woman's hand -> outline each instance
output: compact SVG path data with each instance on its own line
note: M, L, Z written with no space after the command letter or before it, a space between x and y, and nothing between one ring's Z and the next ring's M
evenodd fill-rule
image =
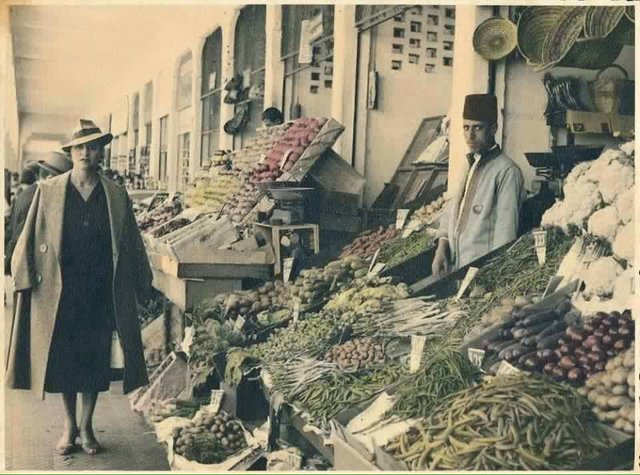
M450 264L448 256L449 252L449 247L447 239L440 239L438 245L432 264L432 274L436 277L441 277L450 271Z

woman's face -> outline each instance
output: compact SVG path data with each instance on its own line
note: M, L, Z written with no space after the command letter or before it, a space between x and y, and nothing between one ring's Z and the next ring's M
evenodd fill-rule
M86 144L72 146L71 151L71 157L73 162L74 168L85 169L96 169L99 165L101 157L101 148L99 144L95 142L90 142Z

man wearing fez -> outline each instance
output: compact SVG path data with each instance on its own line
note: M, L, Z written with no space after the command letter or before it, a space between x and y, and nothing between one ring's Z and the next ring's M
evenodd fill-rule
M465 265L514 240L517 236L520 206L523 198L523 179L519 167L503 153L495 141L495 134L497 130L497 101L495 96L486 94L475 94L465 97L463 116L464 137L470 152L467 156L469 168L464 184L449 202L443 214L437 236L438 246L432 265L433 275L439 277L455 269Z

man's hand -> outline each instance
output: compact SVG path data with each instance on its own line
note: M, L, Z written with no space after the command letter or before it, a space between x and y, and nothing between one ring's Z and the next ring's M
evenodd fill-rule
M449 248L448 241L444 239L440 239L438 245L432 264L432 274L436 277L441 277L447 273L448 273L450 269L450 265L448 256L449 252Z

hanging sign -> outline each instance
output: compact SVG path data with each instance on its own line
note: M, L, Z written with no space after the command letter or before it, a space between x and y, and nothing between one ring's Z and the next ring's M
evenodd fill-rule
M411 374L417 372L420 367L423 352L426 341L426 336L416 335L411 335L411 346L409 364L409 370Z
M323 31L323 24L322 13L320 13L310 20L303 20L301 24L300 43L298 59L298 64L309 64L313 62L313 47L312 43L322 35Z
M462 298L462 297L469 286L477 274L480 269L473 267L469 267L466 275L462 282L461 286L455 298L458 299Z

